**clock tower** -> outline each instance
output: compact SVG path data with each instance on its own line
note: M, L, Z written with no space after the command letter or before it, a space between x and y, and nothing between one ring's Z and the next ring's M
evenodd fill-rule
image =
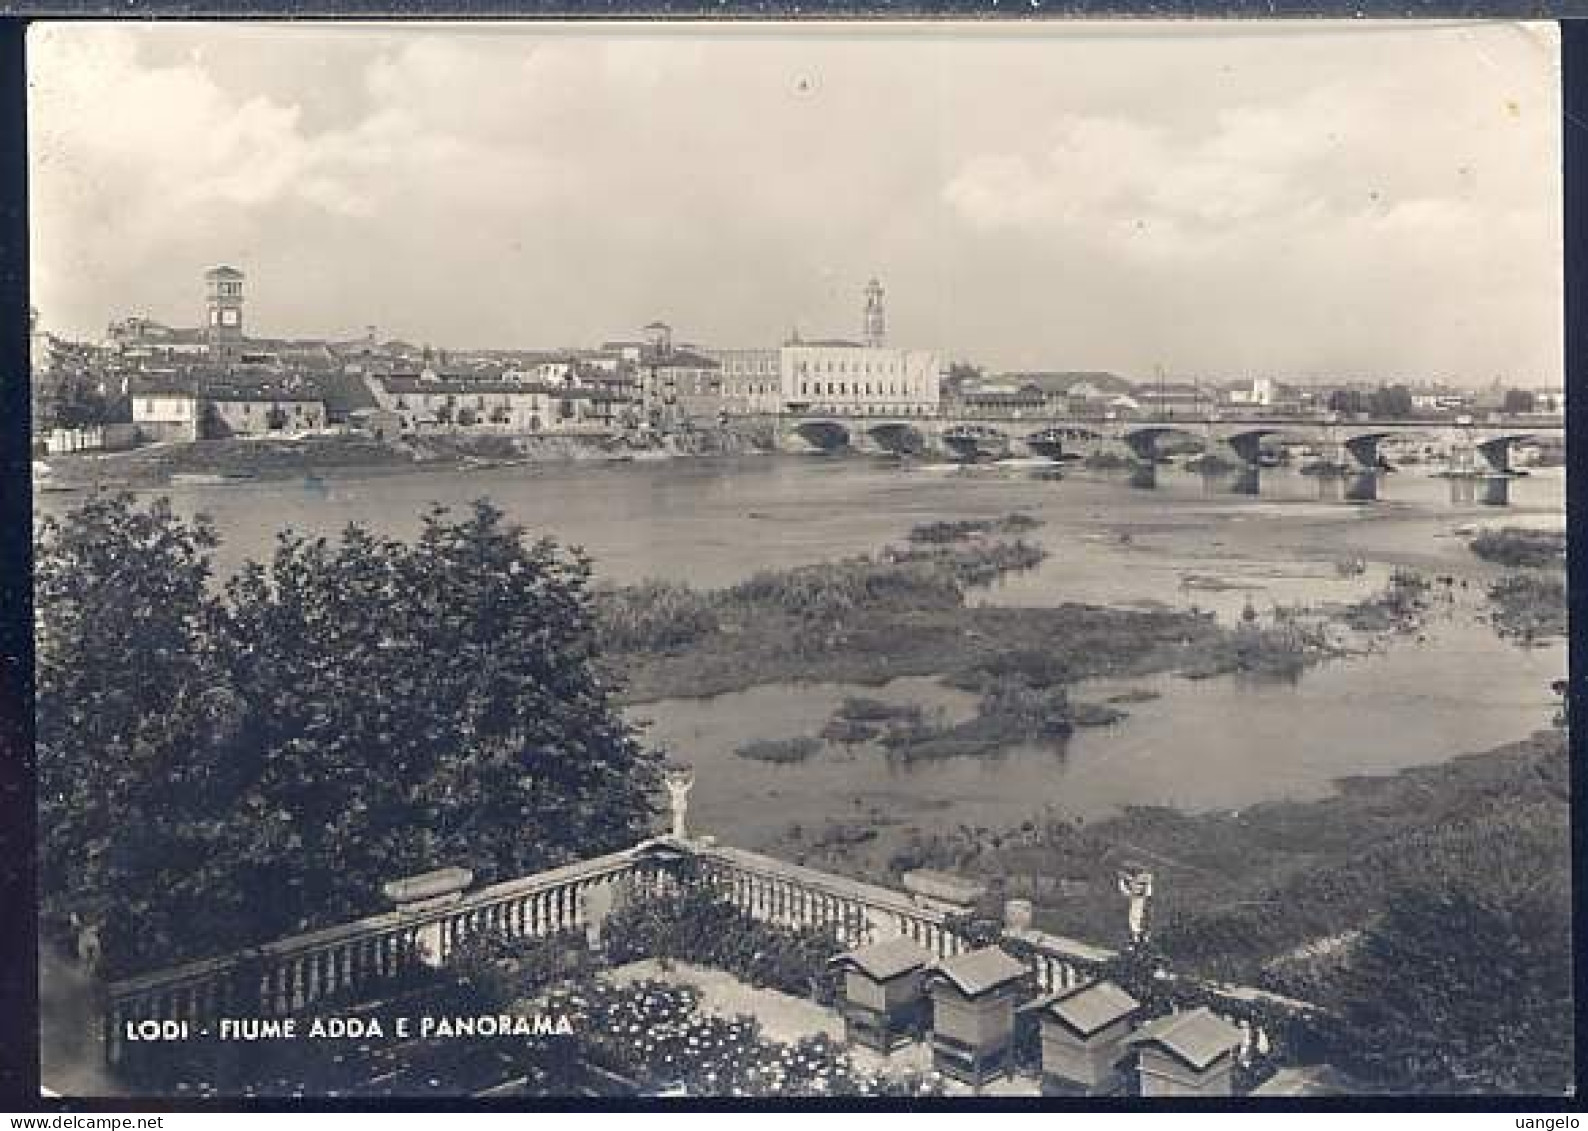
M205 271L206 297L206 332L211 342L239 342L243 336L243 294L244 272L223 264Z
M863 331L864 343L868 348L879 348L884 345L886 337L886 319L883 288L878 279L873 277L865 288L865 301Z

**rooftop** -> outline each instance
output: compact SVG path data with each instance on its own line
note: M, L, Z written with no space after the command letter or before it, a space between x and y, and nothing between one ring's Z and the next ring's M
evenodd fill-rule
M1059 993L1048 999L1042 1008L1085 1038L1130 1015L1139 1007L1140 1003L1123 989L1109 981L1096 981Z
M1328 1064L1280 1068L1271 1078L1251 1091L1252 1096L1325 1096L1359 1094L1366 1090L1363 1085Z
M1204 1006L1195 1009L1158 1018L1142 1026L1125 1042L1132 1046L1157 1045L1197 1071L1203 1070L1224 1055L1232 1052L1241 1045L1243 1037L1239 1029L1218 1017Z
M904 974L931 965L931 954L909 939L898 937L838 955L834 960L835 964L852 966L875 981L886 981Z
M1027 966L997 946L991 946L967 952L945 961L938 968L937 975L950 982L968 997L978 997L1016 981L1029 973Z
M714 359L688 349L675 347L669 350L657 350L647 347L642 352L642 360L644 364L666 368L719 369L721 363Z

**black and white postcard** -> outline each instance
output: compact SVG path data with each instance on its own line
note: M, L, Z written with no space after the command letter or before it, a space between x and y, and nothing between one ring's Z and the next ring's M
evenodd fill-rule
M54 1094L186 1101L210 1097L1061 1098L1559 1096L1573 1089L1559 29L1551 23L862 22L823 24L38 23L29 30L32 468L43 1085Z

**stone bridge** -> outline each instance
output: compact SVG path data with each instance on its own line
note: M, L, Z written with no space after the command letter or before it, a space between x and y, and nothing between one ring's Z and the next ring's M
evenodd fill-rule
M812 412L776 417L777 440L785 450L940 456L968 460L1030 455L1051 458L1109 449L1147 463L1158 462L1168 450L1193 448L1254 466L1264 445L1286 443L1312 446L1322 459L1347 470L1378 467L1382 445L1406 440L1431 448L1448 458L1455 472L1502 474L1511 470L1511 453L1518 444L1541 437L1563 435L1564 422L1525 420L1461 423L1450 420L1333 420L1286 418L1190 418L1099 420L1035 414L994 416L944 413L918 416Z

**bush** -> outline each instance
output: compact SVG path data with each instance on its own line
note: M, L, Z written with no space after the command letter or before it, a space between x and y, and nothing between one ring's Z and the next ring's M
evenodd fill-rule
M551 935L513 938L499 932L479 932L457 941L449 958L446 971L456 979L451 995L459 1012L499 1013L522 997L551 984L591 972L597 964L582 931L572 930Z
M818 754L822 748L822 741L808 736L798 736L792 739L778 740L757 740L739 747L735 751L737 756L752 760L780 764L786 764L803 762Z
M672 958L721 969L753 985L830 1001L836 990L836 979L829 966L830 959L847 949L832 927L791 929L760 922L719 897L716 891L700 880L687 879L676 898L638 901L613 913L603 928L608 956L615 965L647 958Z
M1564 563L1566 548L1566 534L1562 531L1540 530L1513 527L1483 530L1469 542L1469 549L1483 560L1513 567L1540 568Z
M599 634L609 649L626 652L663 652L682 648L718 630L719 619L711 597L677 583L652 580L636 586L602 588L595 593L595 608Z
M1567 595L1564 580L1556 575L1514 572L1491 584L1488 593L1495 627L1500 634L1527 643L1564 635L1567 627Z
M1018 511L998 519L947 520L915 525L907 536L911 542L941 545L962 541L970 538L994 534L1025 532L1041 525L1040 520Z

